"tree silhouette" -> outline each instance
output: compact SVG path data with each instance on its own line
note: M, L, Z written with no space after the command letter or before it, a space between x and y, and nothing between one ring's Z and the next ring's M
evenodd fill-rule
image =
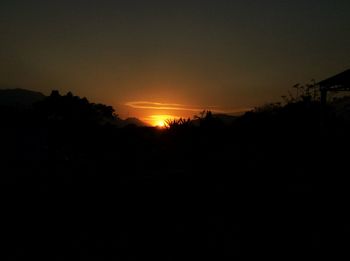
M82 98L75 96L70 92L65 95L60 95L58 91L52 91L51 95L42 101L35 104L35 108L43 118L49 121L58 122L77 125L82 124L101 124L112 123L118 119L118 115L114 111L113 107L100 104L90 103L86 98Z

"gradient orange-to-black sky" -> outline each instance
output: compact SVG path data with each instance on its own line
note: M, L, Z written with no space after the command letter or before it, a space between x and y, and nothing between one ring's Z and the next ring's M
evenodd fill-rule
M190 116L203 109L209 109L220 112L237 112L270 101L278 100L296 82L309 82L312 78L319 80L348 68L350 63L350 1L332 0L285 1L269 0L264 1L198 0L171 1L139 0L85 0L35 1L1 0L0 5L0 87L21 87L48 93L54 88L63 92L71 91L78 96L86 96L89 100L113 105L122 117L134 116L149 119L154 115Z

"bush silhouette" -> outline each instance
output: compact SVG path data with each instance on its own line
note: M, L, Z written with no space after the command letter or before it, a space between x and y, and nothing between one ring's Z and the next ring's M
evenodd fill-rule
M173 130L177 130L181 128L189 128L187 127L191 126L191 119L188 119L180 118L178 119L169 119L165 120L165 127L168 129Z

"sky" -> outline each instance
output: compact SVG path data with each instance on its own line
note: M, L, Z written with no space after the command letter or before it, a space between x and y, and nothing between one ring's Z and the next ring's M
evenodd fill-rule
M279 101L295 83L309 83L312 78L318 81L350 68L350 1L346 0L241 0L179 0L175 1L159 0L25 0L0 0L0 88L20 87L49 94L55 88L63 94L70 91L93 102L101 102L113 106L121 117L136 117L149 121L156 115L170 115L178 117L191 117L206 108L219 113L236 113L270 102Z

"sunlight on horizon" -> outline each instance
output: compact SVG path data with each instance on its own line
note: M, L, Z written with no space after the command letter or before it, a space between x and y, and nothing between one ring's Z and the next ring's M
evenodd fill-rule
M151 115L150 117L145 120L150 123L152 126L157 127L164 128L166 126L166 122L167 120L171 120L179 118L179 117L172 115Z

